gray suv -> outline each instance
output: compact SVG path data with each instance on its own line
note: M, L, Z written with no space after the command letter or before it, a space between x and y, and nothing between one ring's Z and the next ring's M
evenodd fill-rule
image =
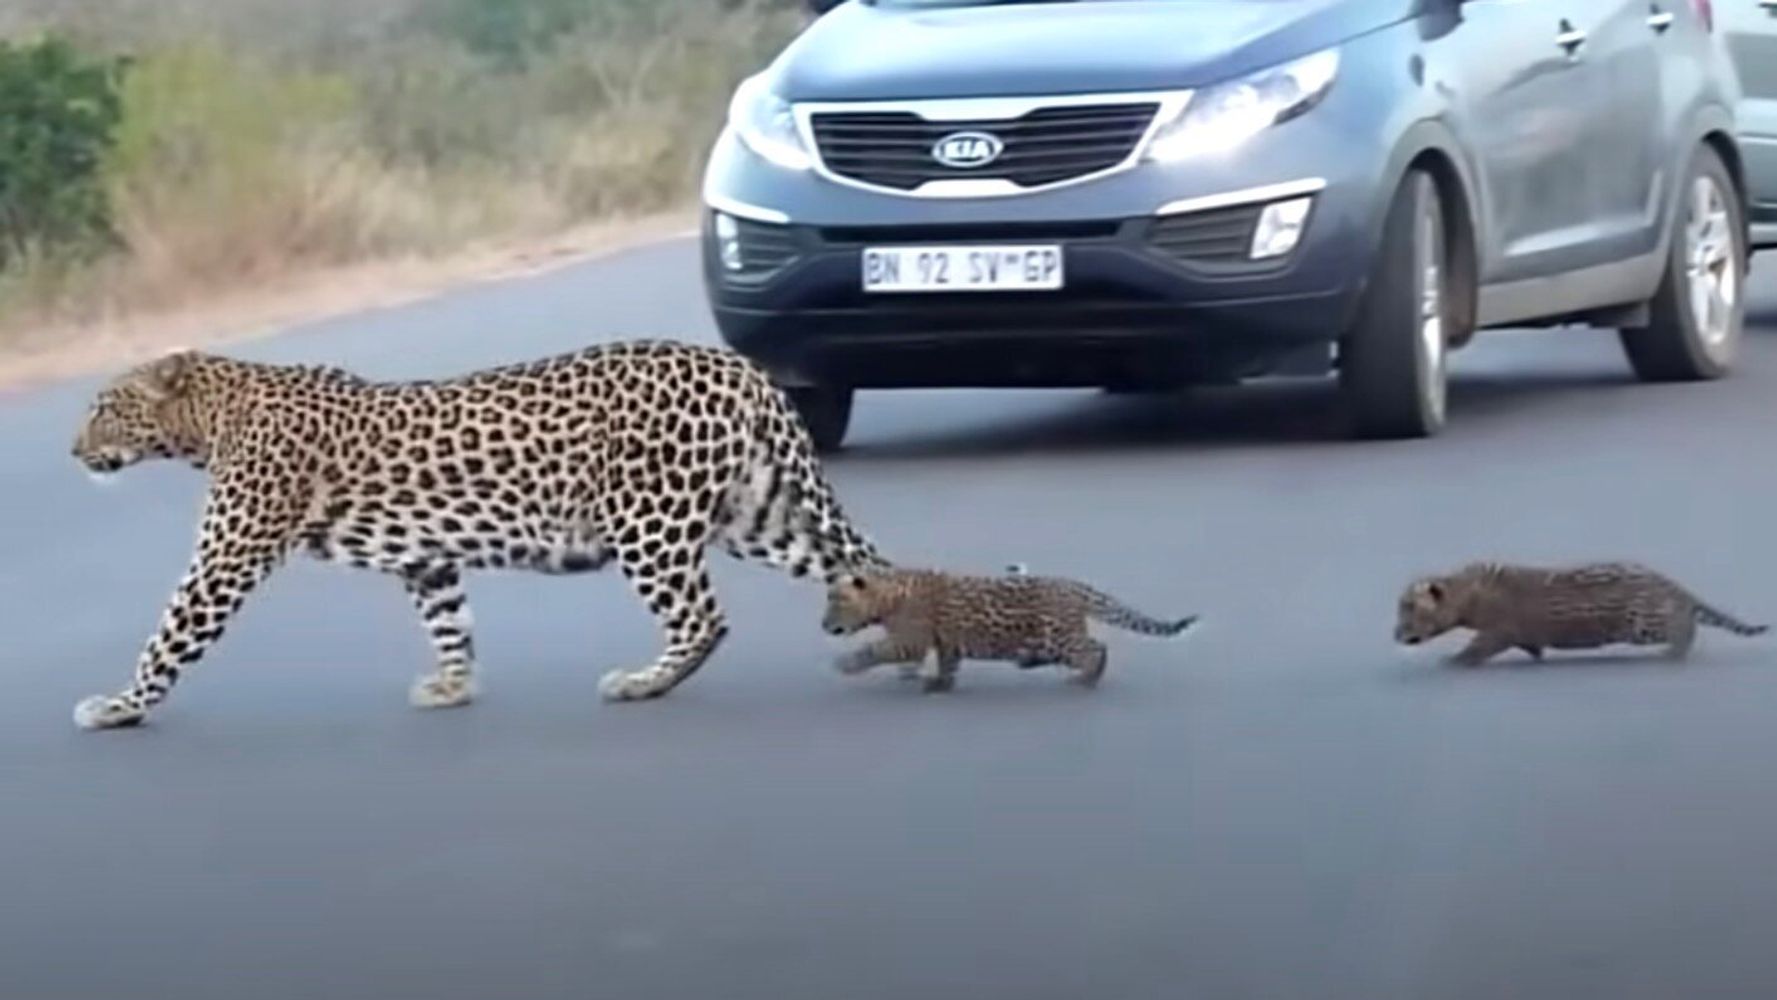
M1632 368L1646 380L1713 379L1733 364L1741 334L1748 243L1743 168L1732 111L1739 91L1702 0L850 0L822 14L763 71L738 87L704 177L705 288L722 338L766 367L791 394L823 449L842 444L856 388L1032 386L1147 391L1264 375L1338 372L1353 432L1366 437L1425 437L1445 424L1446 356L1481 328L1586 323L1618 328Z
M1721 0L1714 10L1742 83L1742 99L1736 113L1746 169L1753 247L1777 250L1777 0Z

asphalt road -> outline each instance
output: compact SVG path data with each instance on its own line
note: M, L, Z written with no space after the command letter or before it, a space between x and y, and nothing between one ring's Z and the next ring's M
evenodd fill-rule
M186 558L202 481L183 467L140 467L99 491L66 456L92 380L0 399L0 599L6 638L0 658L0 998L84 998L811 998L1411 998L1770 997L1777 971L1777 642L1706 632L1690 665L1609 654L1459 673L1390 644L1393 601L1408 575L1475 557L1646 559L1749 618L1776 619L1777 259L1764 259L1742 369L1721 384L1653 387L1632 383L1611 335L1581 331L1489 335L1458 357L1452 428L1435 442L1355 445L1330 436L1332 396L1324 384L1260 386L1188 399L1113 399L1089 393L896 393L860 397L854 448L830 469L853 515L900 559L988 569L1013 561L1088 578L1156 613L1200 612L1203 628L1171 642L1111 633L1111 673L1091 694L1044 672L967 666L954 697L924 698L891 676L847 681L827 668L837 644L818 630L819 589L723 559L716 570L735 630L716 661L664 702L605 706L594 689L602 671L651 657L657 634L618 576L473 578L487 697L466 712L415 713L404 698L428 648L398 586L372 575L298 562L256 594L230 634L144 730L86 734L69 722L76 699L119 686ZM437 375L631 333L709 337L686 243L303 330L238 349L251 357L343 363L378 376Z

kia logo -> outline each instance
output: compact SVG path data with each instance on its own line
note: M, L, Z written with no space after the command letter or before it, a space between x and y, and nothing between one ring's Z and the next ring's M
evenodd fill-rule
M1004 147L1002 140L990 133L975 131L964 131L950 134L938 140L932 148L932 158L944 166L960 169L978 168L991 163L999 157Z

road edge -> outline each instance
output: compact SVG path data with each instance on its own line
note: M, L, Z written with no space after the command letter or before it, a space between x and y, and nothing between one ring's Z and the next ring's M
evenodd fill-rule
M22 346L0 352L0 399L139 361L177 347L206 347L260 341L295 333L302 327L393 308L405 307L471 289L531 278L695 235L696 206L687 205L658 213L590 224L543 239L489 245L434 260L393 260L317 270L285 279L275 285L216 297L186 306L105 321L64 325L40 332Z

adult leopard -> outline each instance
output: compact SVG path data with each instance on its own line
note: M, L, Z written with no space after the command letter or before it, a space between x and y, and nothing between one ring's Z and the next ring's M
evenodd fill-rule
M74 719L85 729L139 724L218 637L250 591L293 551L394 574L402 580L429 632L437 663L412 686L411 701L420 708L465 705L476 692L470 612L460 575L467 569L508 568L559 574L594 571L614 560L666 633L663 654L643 669L606 673L599 690L610 701L661 697L703 665L728 631L705 567L710 543L801 576L813 571L830 581L848 569L884 564L873 543L850 525L820 469L809 434L780 390L755 365L727 350L662 340L634 340L436 381L372 381L337 368L254 363L195 351L174 352L124 372L98 393L72 451L94 473L109 473L148 458L180 459L208 472L210 486L193 559L123 692L80 701Z

